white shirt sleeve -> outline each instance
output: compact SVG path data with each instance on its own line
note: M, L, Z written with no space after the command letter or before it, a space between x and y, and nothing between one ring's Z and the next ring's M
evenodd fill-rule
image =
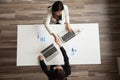
M47 15L45 22L45 26L49 33L51 34L52 32L50 28L50 21L52 16L51 9L52 8L48 8Z
M70 23L69 14L68 6L66 5L64 6L65 10L65 23Z

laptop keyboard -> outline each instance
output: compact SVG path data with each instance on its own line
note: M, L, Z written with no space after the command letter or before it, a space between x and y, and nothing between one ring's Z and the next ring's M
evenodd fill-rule
M51 55L58 50L54 47L52 49L48 50L46 54L44 54L45 58L49 57Z
M57 50L53 44L52 44L49 46L40 53L43 53L44 57L46 58L53 54L53 53L57 51Z
M64 36L62 36L63 41L67 42L69 40L75 36L75 33L73 31L71 32L66 33Z

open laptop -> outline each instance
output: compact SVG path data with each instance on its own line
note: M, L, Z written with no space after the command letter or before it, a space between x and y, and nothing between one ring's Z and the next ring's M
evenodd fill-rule
M59 53L57 49L54 45L53 43L51 44L43 50L41 52L44 56L47 62L48 61L49 61L58 55Z
M68 41L77 35L80 31L75 31L69 32L66 30L64 30L62 31L57 34L59 38L60 38L63 43L67 42Z

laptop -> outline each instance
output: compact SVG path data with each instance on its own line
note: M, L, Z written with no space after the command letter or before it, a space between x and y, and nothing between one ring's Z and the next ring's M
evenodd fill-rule
M75 32L77 31L68 32L67 30L64 30L62 31L57 34L61 41L64 43L68 41L74 37L79 33L79 31Z
M48 61L49 61L57 56L59 53L57 49L54 45L53 43L51 44L43 50L41 52L44 56L47 62Z

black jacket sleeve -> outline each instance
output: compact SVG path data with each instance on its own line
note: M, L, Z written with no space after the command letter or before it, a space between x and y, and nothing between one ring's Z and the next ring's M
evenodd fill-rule
M69 63L69 59L64 48L62 47L60 47L60 49L62 53L64 59L64 63L65 63L63 67L64 67L65 75L66 73L65 77L66 77L71 74L71 68Z
M50 72L47 67L43 59L41 62L40 60L40 65L45 74L49 77L50 73Z

